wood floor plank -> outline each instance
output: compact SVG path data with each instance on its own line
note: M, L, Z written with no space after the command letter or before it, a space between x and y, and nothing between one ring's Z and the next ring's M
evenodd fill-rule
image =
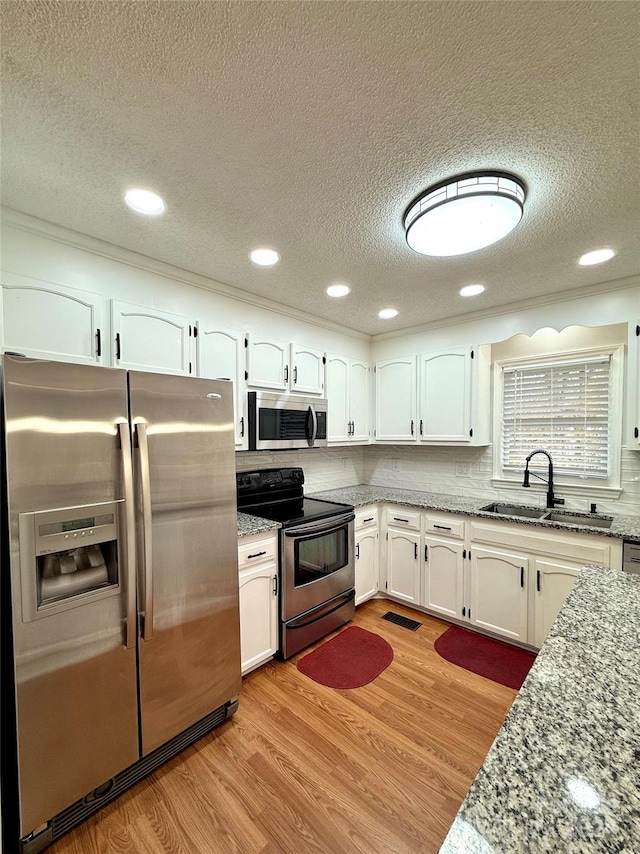
M353 623L386 638L394 649L394 661L374 682L355 690L334 690L318 684L297 670L296 662L315 647L308 648L287 662L273 661L245 677L239 710L234 717L190 747L49 848L52 854L327 854L435 854L517 692L452 665L434 651L434 642L449 624L387 600L373 600L358 608ZM388 609L422 622L416 633L382 619Z

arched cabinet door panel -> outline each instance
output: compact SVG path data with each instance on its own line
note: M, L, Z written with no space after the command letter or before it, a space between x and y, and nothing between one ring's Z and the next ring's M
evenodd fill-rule
M112 335L113 355L112 364L117 367L137 370L186 375L193 374L191 358L192 325L187 317L112 299Z

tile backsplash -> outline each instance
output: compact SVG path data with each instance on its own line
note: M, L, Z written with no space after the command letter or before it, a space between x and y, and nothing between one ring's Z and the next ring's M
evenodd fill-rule
M284 466L301 466L305 474L305 491L309 493L329 489L364 484L428 491L491 500L502 500L518 503L539 504L544 502L544 492L519 490L499 490L491 483L492 471L492 446L475 448L391 446L371 445L281 452L237 452L236 457L237 471ZM640 515L640 453L622 448L622 493L619 499L595 498L599 512ZM590 496L566 497L566 509L588 510ZM560 487L556 494L563 496Z

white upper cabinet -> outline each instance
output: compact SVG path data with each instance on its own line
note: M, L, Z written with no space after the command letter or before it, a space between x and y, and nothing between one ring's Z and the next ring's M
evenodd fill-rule
M286 343L272 338L268 338L249 332L246 337L248 342L247 357L248 385L252 387L284 391L288 390L289 374L288 355L290 346Z
M375 438L379 441L400 442L416 440L416 356L400 358L380 361L375 365L376 397L376 419Z
M297 344L290 345L280 340L249 332L246 336L248 344L247 353L248 387L313 395L323 395L325 378L325 353Z
M629 449L640 450L640 321L629 326L628 366L628 445Z
M289 377L289 391L314 395L323 395L325 383L325 353L300 345L292 344Z
M105 363L105 348L108 344L108 336L105 332L104 319L104 301L102 297L88 292L59 286L5 284L2 288L3 346L4 351L17 352L29 357L99 365Z
M129 369L188 375L191 371L191 362L190 349L192 326L186 317L120 301L112 300L112 322L113 366Z
M327 386L328 414L328 440L333 443L369 442L369 391L370 369L368 363L339 355L327 354Z
M420 441L444 443L451 442L468 442L471 437L471 348L460 348L454 350L423 355L420 362L419 381L419 425L418 434Z
M235 424L235 444L237 449L247 448L247 437L245 378L245 335L242 331L216 327L208 323L198 323L196 341L198 376L229 381L233 383L233 389Z
M490 347L462 347L448 350L380 362L376 364L376 441L412 442L436 445L480 445L489 443L490 405Z

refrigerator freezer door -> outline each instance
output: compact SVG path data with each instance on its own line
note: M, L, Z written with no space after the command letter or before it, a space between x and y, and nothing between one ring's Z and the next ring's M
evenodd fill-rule
M2 461L8 492L8 556L11 576L21 836L27 833L137 760L139 756L136 685L136 649L127 636L127 609L131 602L126 560L106 574L98 559L98 546L89 544L88 506L117 501L119 509L124 504L122 455L117 425L128 420L126 372L91 366L39 361L7 356L2 359L2 385L5 415L5 451ZM70 514L74 521L59 525L61 537L69 536L68 550L57 544L49 558L35 556L36 534L50 531L44 522L31 537L20 536L20 520L37 519L40 512L66 509L60 516L69 516L68 508L80 508ZM110 548L125 553L124 513L119 513L119 535ZM27 574L41 572L41 597L33 602L37 582Z
M233 401L231 384L219 381L129 372L129 382L137 494L139 608L141 612L140 649L140 688L143 755L148 753L238 694L241 687L239 626Z

